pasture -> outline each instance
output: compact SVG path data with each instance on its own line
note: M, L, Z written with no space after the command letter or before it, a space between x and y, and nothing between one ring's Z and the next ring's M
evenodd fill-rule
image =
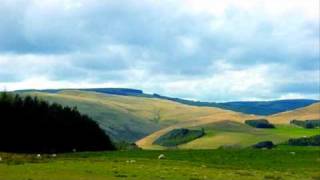
M2 159L0 162L0 179L11 180L38 180L42 179L53 180L57 180L66 179L70 180L89 179L147 179L153 180L162 179L188 179L192 180L207 179L223 180L226 179L248 180L265 179L298 179L296 180L308 179L313 180L320 179L320 147L296 147L280 145L276 148L271 150L255 150L250 148L240 149L193 150L170 150L152 151L142 150L128 151L73 153L67 154L59 154L55 157L48 155L41 155L41 159L35 155L0 153ZM166 158L159 160L158 156L163 153Z

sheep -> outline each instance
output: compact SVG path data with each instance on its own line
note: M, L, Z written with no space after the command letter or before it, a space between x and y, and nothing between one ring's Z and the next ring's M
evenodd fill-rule
M50 155L53 157L54 157L58 156L55 154Z
M2 161L2 157L0 157L0 163Z
M41 158L41 154L37 154L37 158L40 159Z
M166 158L164 154L160 154L158 157L158 159L165 159Z
M295 155L297 153L293 152L290 152L291 155Z

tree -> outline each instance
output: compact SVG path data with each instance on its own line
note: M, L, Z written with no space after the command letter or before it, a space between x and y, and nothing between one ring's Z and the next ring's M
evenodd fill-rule
M78 151L90 151L111 150L115 149L110 139L100 127L97 123L87 116L80 114L76 108L64 107L55 103L51 104L35 97L27 96L23 98L18 95L14 95L5 92L0 94L0 151L12 152L35 153L46 153L71 152L74 148Z

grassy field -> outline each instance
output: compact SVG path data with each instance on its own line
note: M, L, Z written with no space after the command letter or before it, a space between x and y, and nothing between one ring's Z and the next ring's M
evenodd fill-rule
M196 129L203 128L205 129L205 135L199 138L189 142L185 144L180 145L176 148L183 149L213 149L218 148L225 145L230 146L247 147L262 141L272 141L277 144L282 143L286 141L290 138L294 138L298 137L309 136L320 134L320 129L307 129L299 127L294 125L284 124L279 124L273 129L262 129L254 128L245 124L237 122L229 121L222 121L198 126L191 127ZM161 134L151 134L156 136L149 139L148 144L138 144L142 147L146 149L165 149L165 147L157 145L150 143L153 139L157 139L163 132L159 131Z
M229 122L227 121L221 121L211 122L206 118L203 120L199 120L203 117L199 117L198 121L192 122L193 121L179 123L162 129L151 134L142 139L137 142L139 146L148 149L163 149L163 147L153 145L154 141L164 134L174 129L179 128L186 128L203 126L205 129L207 126L208 135L201 138L188 144L180 147L185 148L216 148L225 144L238 144L242 146L247 146L262 140L271 140L277 143L284 141L292 137L298 137L307 136L315 134L320 134L320 130L318 129L310 130L304 129L294 126L289 125L290 120L297 119L301 120L312 119L320 119L320 103L317 103L306 107L283 113L280 113L272 116L262 117L268 119L271 123L278 124L277 128L269 130L261 130L252 131L254 128L245 127L244 125L236 122L244 122L239 119L235 121L231 118L226 120L234 121L230 127L226 127L224 122Z
M301 180L308 179L313 180L320 179L320 148L302 147L293 147L281 146L272 150L255 150L251 149L231 150L182 150L160 151L148 151L144 150L88 153L60 154L55 157L48 156L43 155L40 159L33 155L23 155L0 153L2 160L0 163L0 179L11 180L38 180L42 179L51 180L108 179L142 179L146 180L167 179L191 179L196 180L200 179L229 180L235 179L240 180L273 179L294 179ZM164 154L167 159L159 160L158 158L159 154ZM290 153L294 150L295 154Z
M264 141L271 141L276 144L285 142L290 138L294 138L298 137L309 136L320 134L320 129L306 129L292 125L276 125L276 128L272 129L259 129L250 127L246 125L234 122L226 121L228 122L223 122L215 123L211 125L204 127L206 131L206 135L200 138L183 145L179 146L179 148L190 149L206 149L219 148L220 146L229 145L244 147L250 146L259 142Z

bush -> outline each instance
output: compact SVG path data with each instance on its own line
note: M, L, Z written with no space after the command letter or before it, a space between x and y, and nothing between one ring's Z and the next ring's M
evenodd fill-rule
M159 137L153 144L156 144L169 147L172 147L189 142L193 140L203 136L205 134L203 129L199 130L191 130L182 128L180 129L175 129L171 131L166 134Z
M23 98L18 95L14 95L6 93L2 93L0 96L0 151L11 152L34 153L50 153L78 151L87 151L110 150L115 149L110 139L100 127L92 119L85 115L81 115L76 108L64 107L58 104L50 104L35 97L33 98L29 96Z
M120 142L116 142L114 143L117 149L120 150L141 150L140 146L139 148L135 143L132 143L124 141L118 141Z
M320 146L320 135L315 135L317 136L306 137L293 139L289 139L288 141L288 145L299 146Z
M275 147L275 146L272 141L263 141L261 142L260 142L252 146L254 148L262 149L263 148L270 149L274 147Z
M293 120L289 122L291 123L289 124L292 124L303 127L309 129L315 128L319 128L320 126L320 120L303 120L305 121L301 120Z
M253 127L258 128L275 128L275 126L274 125L269 123L268 120L264 119L259 119L255 120L246 120L245 123L246 124Z

